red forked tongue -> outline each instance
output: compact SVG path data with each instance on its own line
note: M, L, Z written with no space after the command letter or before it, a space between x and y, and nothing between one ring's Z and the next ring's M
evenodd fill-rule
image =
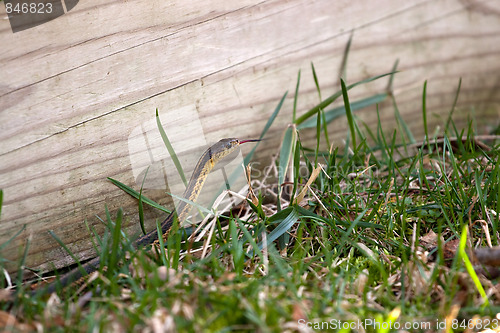
M256 139L250 139L248 140L241 140L239 143L241 144L249 142L258 142L262 140Z

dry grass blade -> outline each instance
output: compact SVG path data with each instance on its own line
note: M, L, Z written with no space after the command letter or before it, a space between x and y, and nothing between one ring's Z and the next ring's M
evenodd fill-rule
M322 169L320 165L317 165L319 166L315 167L312 173L307 182L299 193L294 200L293 204L296 204L302 202L308 190L310 190L310 186L316 179Z

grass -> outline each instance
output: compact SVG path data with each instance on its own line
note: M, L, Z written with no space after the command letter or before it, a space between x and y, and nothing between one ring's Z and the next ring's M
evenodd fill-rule
M477 273L466 250L472 246L499 245L500 169L498 138L492 137L489 149L478 139L472 125L462 131L456 128L450 116L447 120L446 131L439 137L430 137L426 121L425 84L422 109L426 136L419 144L399 114L396 101L389 91L355 102L349 102L348 89L384 77L380 76L349 85L342 80L340 91L322 99L318 78L314 75L320 103L301 115L297 115L295 95L292 124L285 130L275 173L252 180L252 188L257 195L240 214L227 213L217 218L211 237L205 237L206 242L186 242L186 229L170 235L164 247L150 251L134 251L128 238L121 230L122 216L121 209L113 218L108 211L104 220L109 230L102 236L93 234L104 266L82 286L64 289L51 296L28 296L21 285L14 300L0 303L0 316L8 329L21 331L44 327L49 331L141 331L170 330L200 332L252 331L271 332L306 332L308 327L317 330L359 331L360 325L369 332L387 332L394 328L411 328L415 331L436 331L446 326L446 331L463 331L473 318L479 330L478 319L494 328L496 315L500 312L500 300L493 281ZM399 128L387 136L380 120L375 130L358 121L354 113L359 107L370 105L378 112L378 102L392 97ZM325 124L344 115L350 130L345 148L320 149L329 140ZM139 192L113 180L116 184L138 199L141 211L143 204L157 205ZM299 138L304 130L315 130L317 139L313 147L308 146ZM277 180L282 185L269 203L263 200ZM264 129L263 136L282 107L285 94ZM331 103L343 96L344 107L327 110ZM205 257L195 250L209 248ZM8 280L4 278L1 286L7 288ZM296 93L300 83L299 72Z

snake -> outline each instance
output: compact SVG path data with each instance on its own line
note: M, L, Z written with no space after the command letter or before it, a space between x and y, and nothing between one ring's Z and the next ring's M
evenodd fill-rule
M181 200L177 206L161 224L161 235L165 242L176 220L181 225L187 218L191 210L191 206L187 201L195 202L197 199L208 176L217 164L229 155L237 150L241 144L248 142L254 142L261 141L255 139L245 140L241 140L234 138L226 138L219 141L205 150L199 159L194 169L188 184L183 194L183 198L188 199L185 201ZM64 288L85 278L90 274L98 270L100 266L100 257L96 257L82 265L64 274L54 281L43 288L43 293L53 293L59 288ZM157 245L159 242L158 233L156 229L136 239L133 243L135 249L143 248L149 245ZM37 294L39 290L35 289L32 294Z

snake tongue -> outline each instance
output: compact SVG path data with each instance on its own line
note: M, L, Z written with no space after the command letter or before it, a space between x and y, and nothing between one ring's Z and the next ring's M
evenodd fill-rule
M259 139L251 139L247 140L241 140L239 143L241 144L249 142L258 142L262 140Z

